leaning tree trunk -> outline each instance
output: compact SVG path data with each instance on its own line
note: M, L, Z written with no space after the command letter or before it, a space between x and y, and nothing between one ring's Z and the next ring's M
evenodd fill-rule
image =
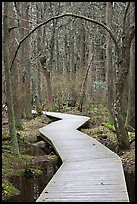
M118 79L116 83L116 92L114 101L113 106L113 115L115 123L116 132L118 140L119 148L122 149L126 149L130 148L130 144L128 134L128 132L125 125L126 121L125 120L123 102L123 93L125 85L129 71L130 65L130 51L131 43L134 37L134 21L132 26L132 24L130 24L129 12L130 14L130 6L129 6L125 20L123 27L122 45L121 49L121 53L119 53L120 59L119 57L118 64L118 71L119 71L118 75ZM133 11L131 12L134 12L134 8Z
M124 115L123 98L123 94L124 88L128 74L130 65L130 50L131 42L133 38L134 34L134 29L130 26L124 32L124 34L122 40L122 53L121 58L119 61L118 68L119 66L119 74L118 79L116 85L116 95L113 106L113 113L115 122L116 132L118 140L119 148L122 149L128 149L130 146L128 134L128 132L125 126L125 119Z
M3 36L4 43L3 47L4 65L5 70L6 88L6 98L8 110L8 114L9 128L11 139L11 140L13 151L15 154L19 154L19 148L18 143L17 136L15 128L15 121L13 107L12 95L11 84L11 79L9 67L9 47L8 49L9 43L9 35L8 20L8 16L9 2L4 2L4 9L3 26L3 32L4 38Z

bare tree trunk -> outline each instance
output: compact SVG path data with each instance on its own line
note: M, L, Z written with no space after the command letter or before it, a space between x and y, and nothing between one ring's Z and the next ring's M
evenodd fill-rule
M51 85L50 70L47 69L45 63L45 57L41 57L40 62L42 67L43 73L45 77L46 81L46 85L47 97L47 108L50 108L48 109L52 108L53 103L52 90Z
M74 24L73 20L71 20L70 27L70 51L69 49L70 53L70 75L71 79L75 78L75 73L76 75L75 71L75 67L74 54ZM73 9L73 2L69 2L70 8Z
M18 69L17 65L18 66L16 62L15 61L14 67L12 71L12 88L13 92L12 90L13 94L12 93L13 97L13 104L15 119L15 125L18 130L23 130L21 115L20 103L20 99L19 84L19 73Z
M70 70L69 61L70 63L69 57L70 55L68 43L68 38L66 33L64 37L65 51L65 57L64 55L65 59L64 58L65 62L65 69L67 76L68 74L68 79L70 79Z
M83 32L85 32L84 28L84 24L83 19L81 23L80 21L81 25L80 36L80 68L79 66L80 71L84 70L84 65L85 51L85 33Z
M59 74L60 71L60 61L59 48L58 36L56 36L56 69ZM66 57L65 59L65 63L68 61L66 60L67 56L67 52L65 56Z
M122 52L121 54L119 53L120 58L118 64L119 71L117 83L116 81L116 92L115 99L113 105L113 116L115 123L116 132L120 149L126 149L130 148L129 138L128 136L128 132L125 126L125 122L123 102L123 94L124 88L127 78L129 72L130 62L130 51L131 43L133 39L134 35L134 26L130 24L129 23L129 17L130 10L128 9L123 28L122 46L121 50ZM130 5L133 3L135 2L131 2ZM133 11L131 12L134 12L134 8Z
M127 113L126 120L126 128L131 131L134 130L135 130L135 43L134 41L131 47L131 55L130 59L131 59L130 63L130 67L129 84L128 101Z
M3 26L3 30L4 38L3 36L4 44L3 48L4 58L5 75L6 83L6 98L8 110L8 114L9 128L11 139L11 140L13 151L15 154L19 154L19 148L18 143L17 136L15 128L15 122L13 106L11 84L11 80L9 66L9 34L8 21L7 17L8 19L9 2L4 2L4 9Z
M47 96L47 101L48 103L47 108L50 108L48 109L52 108L53 100L52 95L51 82L50 75L50 71L46 70L44 70L44 74L46 78L46 82Z
M85 75L83 79L83 80L80 96L80 101L78 109L81 111L79 112L82 112L84 101L86 91L86 87L89 73L91 69L91 66L93 58L93 53L92 40L92 36L90 33L89 37L89 41L88 44L89 42L88 51L88 63ZM91 89L92 84L89 85L90 87ZM92 79L91 82L92 83Z
M86 91L86 85L89 72L90 66L90 64L89 64L86 70L86 72L85 76L83 80L81 91L80 97L80 101L79 105L78 110L80 110L80 112L82 112L84 100L85 95Z
M30 49L29 40L26 40L25 45L24 43L25 49L24 48L25 54L25 75L26 73L25 82L25 88L24 86L26 94L25 95L25 115L27 119L31 119L32 117L32 99L31 82L30 65L29 61ZM25 19L28 21L24 22L25 29L25 33L24 31L25 34L28 33L29 27L29 21L28 23L29 19L29 2L23 2L26 3L26 7L24 4Z
M52 37L50 41L50 58L48 64L49 69L52 71L53 65L54 52L55 40L55 30L57 22L56 18L55 20L53 20L52 36Z
M20 106L21 99L19 89L19 67L20 69L19 61L20 60L16 59L14 66L11 72L12 78L12 90L13 102L13 106L15 118L15 125L18 130L23 130L21 115L21 111ZM14 51L15 53L16 45L15 47L17 38L17 31L16 33L17 28L12 30L11 29L10 36L11 42L9 42L10 44L10 57L12 60L13 56ZM15 13L13 13L14 5L13 5L14 3L12 2L12 6L10 10L9 9L10 13L11 16L15 16ZM14 19L10 19L10 25L13 26L15 25L15 21L12 20Z
M22 96L22 105L21 103L22 116L28 119L31 119L32 117L32 101L31 84L30 68L29 57L29 51L30 51L29 47L29 43L28 39L27 39L22 46L22 50L21 63L22 67L21 71L22 81L21 93L23 93ZM28 33L29 28L28 15L29 6L29 2L20 2L21 4L21 17L20 21L21 31L21 36L24 37L26 33ZM25 19L27 20L24 20Z
M93 59L91 63L91 59L93 58L93 41L92 36L93 38L92 33L93 32L89 31L88 42L88 67L90 65L89 73L88 82L88 88L87 86L89 94L91 99L92 99L93 89L93 85L94 73L95 75L93 68Z
M70 74L71 78L75 78L75 71L74 56L74 36L73 25L73 21L71 22L70 37Z
M113 97L114 91L113 84L113 80L114 74L112 62L112 40L109 34L107 32L106 37L106 67L107 69L106 73L107 89L107 95L108 109L110 113L110 115L112 115L112 111ZM112 19L112 3L110 2L106 2L106 25L108 25L111 29Z

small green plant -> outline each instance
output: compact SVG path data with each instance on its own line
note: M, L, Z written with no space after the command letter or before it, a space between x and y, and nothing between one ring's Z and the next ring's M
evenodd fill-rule
M58 156L54 154L55 155L51 155L51 159L54 160L58 160Z
M10 145L2 145L2 150L3 154L4 152L8 153L12 153L12 146Z
M56 106L52 106L54 107L50 108L50 111L57 112L59 111L59 108Z
M135 140L135 132L128 132L130 143L134 142Z
M114 132L115 132L115 128L113 124L103 123L100 124L106 127L110 130Z
M36 177L41 176L43 172L39 169L34 169L34 174Z
M2 135L2 140L5 141L10 140L10 135L9 131L5 131Z
M19 141L22 141L26 144L30 144L28 136L22 135L21 135L19 139L21 140Z
M20 194L20 191L16 188L14 187L12 183L11 184L8 180L4 180L2 184L2 200L5 201L14 196L16 196Z
M43 172L39 169L35 169L31 168L27 167L29 168L24 169L23 176L24 176L29 179L33 178L34 176L37 177L41 175L42 175Z
M37 115L40 115L38 116L42 115L42 106L39 102L36 107Z

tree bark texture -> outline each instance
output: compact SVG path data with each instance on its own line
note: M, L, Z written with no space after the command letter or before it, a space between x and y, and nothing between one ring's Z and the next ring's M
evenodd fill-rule
M21 102L21 94L19 90L19 77L20 79L19 73L20 64L19 66L19 60L17 57L14 64L14 66L11 72L12 80L12 90L13 102L13 106L15 118L15 125L18 130L23 130L21 115L21 110L20 106ZM13 57L13 52L14 54L17 44L16 42L17 38L17 28L10 31L10 38L11 40L9 41L10 45L10 61L11 61ZM11 12L13 11L13 1L11 7L9 10L9 12L11 16L15 16L15 13ZM14 27L14 25L16 22L11 19L8 21L10 22L10 26Z
M131 43L133 39L134 35L134 26L130 24L129 23L130 18L129 14L130 10L128 10L126 19L125 20L123 28L123 32L122 43L121 54L119 53L120 58L118 61L118 68L119 72L118 77L116 84L116 90L115 99L113 105L113 115L115 123L117 137L118 137L119 148L121 149L125 149L130 147L128 132L125 126L125 124L126 120L124 116L123 97L123 93L125 85L129 71L130 65L130 51ZM135 10L131 11L134 12L134 11Z
M108 109L111 115L112 115L112 110L113 96L114 92L113 85L113 79L114 75L112 61L112 41L110 36L107 32L106 37L106 70L107 68L106 75L106 80L108 85L107 90L107 97ZM107 24L110 28L111 27L112 19L112 3L110 2L106 2L106 26Z
M22 114L24 118L31 119L32 117L32 100L31 83L30 71L29 54L30 50L29 46L29 42L30 41L26 40L23 45L22 48L21 65L22 63L22 89L21 93L23 93L22 98ZM25 2L20 2L23 4L21 5L22 13L21 11L22 17L23 19L27 19L27 21L21 19L20 23L21 27L21 36L23 36L24 37L27 32L26 30L30 29L29 28L28 17L29 19L28 14L29 4Z
M15 122L13 106L12 93L11 79L9 65L9 33L8 22L8 18L9 2L4 2L4 9L3 26L3 30L4 38L3 36L4 44L3 48L4 60L5 75L6 83L6 98L8 110L8 114L9 128L11 139L11 140L13 151L15 154L19 154L19 148L18 143L17 136L15 128Z

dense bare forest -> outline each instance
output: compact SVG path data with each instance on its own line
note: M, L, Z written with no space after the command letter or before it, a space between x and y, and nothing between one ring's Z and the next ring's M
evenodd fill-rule
M135 142L134 134L135 130L135 2L3 2L2 7L2 57L2 97L3 141L3 157L5 160L4 153L10 148L10 153L14 155L22 155L22 151L21 144L26 136L21 137L26 126L37 118L42 126L43 120L43 111L66 112L90 116L91 120L88 129L91 129L99 127L109 129L115 136L115 152L122 154L122 152L129 152L134 154L134 147L132 146ZM3 169L3 178L5 183L5 174ZM135 160L133 154L131 159Z

